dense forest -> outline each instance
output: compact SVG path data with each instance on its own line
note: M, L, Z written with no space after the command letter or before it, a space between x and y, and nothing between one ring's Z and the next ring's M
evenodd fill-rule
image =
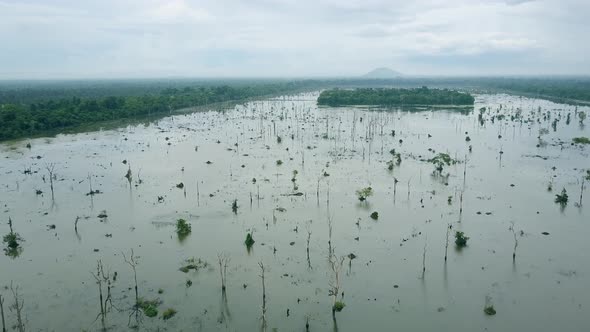
M52 90L42 89L21 89L5 92L4 97L10 95L14 102L0 104L0 140L4 140L32 136L54 130L60 130L97 122L160 114L166 114L178 109L221 102L234 101L242 101L248 98L292 92L307 86L305 81L299 82L279 82L263 84L254 84L186 87L182 88L170 87L158 91L156 87L151 87L147 90L130 85L126 95L116 95L93 97L81 97L76 95L76 89L61 89L56 94L72 94L71 97L56 99L50 97ZM105 92L98 87L98 93ZM115 92L111 88L105 91ZM93 88L88 88L89 94ZM138 94L141 90L145 94Z
M474 105L474 97L468 94L446 89L430 89L426 87L421 88L403 89L381 88L364 88L351 90L337 89L323 91L318 98L318 104L332 106L359 105L377 105L381 106L400 105Z

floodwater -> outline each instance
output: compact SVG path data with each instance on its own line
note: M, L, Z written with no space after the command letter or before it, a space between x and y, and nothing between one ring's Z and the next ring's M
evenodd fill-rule
M266 331L305 331L307 319L310 331L585 331L590 325L590 264L587 258L590 229L590 192L580 201L583 173L590 167L589 146L570 145L572 137L590 136L590 127L579 124L576 112L590 109L504 95L478 95L473 110L419 109L317 108L317 92L247 103L231 109L167 117L154 123L104 131L65 135L0 145L0 234L9 233L8 218L24 240L19 257L0 256L0 293L5 299L7 327L17 323L9 283L18 284L28 331L94 331L102 329L98 287L92 275L99 259L111 274L118 273L112 289L112 308L103 323L109 331L124 331L135 325L133 272L121 253L138 255L137 275L139 297L160 301L158 317L140 319L141 331L254 331L262 329L262 285L259 261L265 264ZM339 279L345 308L332 319L330 289L334 276L328 260L331 249L337 257L345 257ZM444 167L441 175L434 174L434 165L425 161L442 151L460 162ZM222 297L218 253L229 255L226 298ZM204 259L210 266L184 274L178 269L191 257ZM173 225L181 217L192 225L192 234L180 241ZM456 249L453 236L456 229L469 236L467 248ZM370 186L375 193L364 202L358 201L355 191ZM401 154L402 163L388 170L391 148ZM553 201L563 187L570 196L565 208ZM46 166L55 163L54 200ZM256 241L249 253L243 241L251 230ZM173 307L178 313L168 321L161 318L162 311ZM453 226L445 264L446 225ZM484 306L493 305L498 314L486 316ZM518 243L515 262L512 258L516 232ZM90 195L90 180L100 194ZM239 203L237 213L231 212L234 199ZM380 215L377 221L368 216L375 210ZM131 183L124 177L131 168ZM309 231L309 262L306 255ZM104 210L109 217L97 218ZM481 107L489 108L479 117Z

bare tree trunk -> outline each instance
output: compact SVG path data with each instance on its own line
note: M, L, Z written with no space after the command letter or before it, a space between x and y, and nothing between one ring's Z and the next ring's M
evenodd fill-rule
M52 202L54 199L54 188L53 184L54 176L55 164L53 163L51 163L46 165L46 170L48 171L50 182L50 186L52 197Z
M228 266L230 261L230 257L226 254L218 254L218 261L220 269L221 282L222 286L222 293L226 293L226 288L227 268Z
M133 307L129 316L129 320L128 325L130 324L130 320L134 313L136 319L136 323L139 324L140 314L139 302L138 289L137 274L136 267L138 264L138 260L137 262L138 257L134 256L134 252L131 248L131 254L128 260L124 253L122 253L125 262L132 268L134 276L134 280L135 286L134 285L135 295L135 303Z
M0 314L2 321L2 332L7 332L5 324L5 319L3 306L4 302L4 300L2 297L2 295L0 295Z
M19 286L13 287L12 282L11 283L10 288L13 294L15 303L13 304L13 308L15 309L17 317L17 323L16 327L19 332L25 332L25 328L22 315L22 311L24 304L24 300L20 300L19 297L19 292L18 294Z
M446 238L445 251L445 255L444 259L446 263L447 260L447 256L449 243L449 235L451 227L451 226L449 223L447 226Z
M260 275L262 283L262 325L264 331L266 327L266 299L265 278L265 272L266 270L263 263L259 261L259 265L261 270L261 275Z

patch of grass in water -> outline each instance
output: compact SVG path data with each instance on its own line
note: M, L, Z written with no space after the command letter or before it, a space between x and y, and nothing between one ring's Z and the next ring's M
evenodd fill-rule
M162 313L162 318L165 320L167 320L175 316L177 312L175 309L171 308L170 308L166 310Z
M492 316L496 314L496 311L493 305L489 305L491 306L486 306L484 309L484 313L487 315Z
M574 139L573 137L573 142L577 144L590 144L590 138L586 137L575 137Z
M466 236L465 237L464 232L458 231L455 234L455 244L460 248L465 247L467 244L467 240L470 238Z
M178 219L176 225L176 231L179 237L183 237L189 235L191 232L191 226L186 220L182 219Z
M197 271L203 268L204 268L208 267L208 263L205 261L199 258L197 259L193 257L186 260L185 261L185 265L180 268L179 270L185 273L187 273L191 270L193 270Z
M143 312L147 317L154 317L158 315L158 307L160 303L161 302L157 299L153 300L148 300L141 298L140 298L137 305Z
M341 312L344 308L345 307L345 303L340 301L336 301L333 306L333 310L337 312Z

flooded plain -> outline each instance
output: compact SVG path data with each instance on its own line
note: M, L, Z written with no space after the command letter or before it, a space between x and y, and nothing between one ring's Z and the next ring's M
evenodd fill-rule
M112 277L111 301L103 325L109 331L125 331L138 324L141 331L306 331L306 321L310 331L557 331L582 331L590 327L590 265L587 258L590 231L589 192L581 198L582 180L590 166L589 145L571 145L573 137L590 136L590 128L579 122L577 114L590 109L507 95L477 95L473 109L386 109L357 107L317 108L317 92L252 102L229 109L171 116L151 123L122 128L0 144L0 235L9 234L8 218L24 241L16 257L0 254L0 293L3 297L8 328L17 324L10 284L19 285L23 317L28 331L101 331L99 288L94 277L99 259ZM157 302L158 315L152 318L132 312L135 301L133 270L122 255L128 259L132 248L135 255L139 297ZM328 260L332 253L342 263L339 287L345 307L332 318L334 272ZM218 254L229 257L226 293L222 296ZM192 226L191 234L179 240L174 224L182 217ZM260 262L265 265L266 327L262 327L262 286ZM429 159L446 152L453 160L438 171ZM179 271L192 257L206 262L198 270ZM455 230L469 236L466 247L459 249L454 244ZM565 188L570 198L566 206L555 203L555 197ZM355 191L371 186L373 195L360 202ZM178 313L164 321L162 313L171 307ZM250 232L255 242L249 251L244 241ZM53 165L53 196L48 169ZM444 259L449 224L448 260ZM492 304L497 315L483 313Z

